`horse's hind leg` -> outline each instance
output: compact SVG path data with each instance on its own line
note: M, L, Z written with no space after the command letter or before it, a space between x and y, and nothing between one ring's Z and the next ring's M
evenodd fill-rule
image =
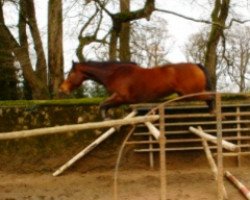
M205 101L208 106L209 112L212 114L216 113L215 112L215 99L214 94L203 94L196 97L196 99L200 100Z
M103 119L107 119L107 113L110 108L115 107L121 105L124 101L122 97L116 93L114 93L109 97L106 100L100 104L100 108L102 117Z

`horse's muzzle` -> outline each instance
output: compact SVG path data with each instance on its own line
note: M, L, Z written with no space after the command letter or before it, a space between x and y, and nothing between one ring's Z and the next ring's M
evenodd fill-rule
M63 83L62 83L59 88L59 90L58 90L60 94L65 94L69 95L71 91L70 90L70 89L67 84Z

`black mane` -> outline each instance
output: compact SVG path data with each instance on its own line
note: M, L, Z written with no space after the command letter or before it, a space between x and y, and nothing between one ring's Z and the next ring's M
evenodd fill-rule
M129 61L124 61L126 62L120 61L95 61L89 60L91 61L80 62L80 64L81 64L85 65L84 64L92 66L107 66L115 64L122 64L120 65L124 64L127 64L138 65L137 63Z

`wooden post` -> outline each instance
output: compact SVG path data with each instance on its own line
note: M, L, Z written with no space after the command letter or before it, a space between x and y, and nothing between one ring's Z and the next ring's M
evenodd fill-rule
M104 133L93 142L89 145L86 147L71 159L66 163L63 165L57 170L53 173L53 176L57 176L59 175L67 169L84 156L92 150L102 142L114 133L116 129L113 127L112 127ZM134 117L137 113L138 112L134 111L132 112L123 119L128 119Z
M236 113L237 129L237 145L239 146L237 160L238 167L241 167L241 154L240 156L241 150L241 133L240 128L241 130L241 125L240 121L241 119L240 112L240 108L238 105L236 108Z
M150 168L153 169L154 167L154 152L152 151L153 147L152 141L153 141L152 135L149 135L149 152L150 150L149 155L149 160Z
M162 200L166 200L167 195L166 194L166 184L167 186L166 177L166 157L165 146L166 142L165 131L165 111L164 106L162 106L159 108L160 122L160 135L159 139L160 151L160 180L161 186L160 199Z
M217 180L218 196L218 200L223 200L223 170L223 157L222 140L222 124L221 107L221 95L220 93L216 93L216 111L217 129L217 161L218 173Z

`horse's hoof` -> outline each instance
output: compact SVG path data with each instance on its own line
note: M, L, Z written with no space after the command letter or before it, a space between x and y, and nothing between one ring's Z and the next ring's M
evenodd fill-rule
M217 116L217 115L215 110L211 111L210 110L210 114L215 117ZM222 120L226 120L226 116L222 114L221 117Z
M113 120L109 117L106 117L102 120L106 121Z
M121 126L117 126L119 127L115 127L116 132L120 132L121 128Z

